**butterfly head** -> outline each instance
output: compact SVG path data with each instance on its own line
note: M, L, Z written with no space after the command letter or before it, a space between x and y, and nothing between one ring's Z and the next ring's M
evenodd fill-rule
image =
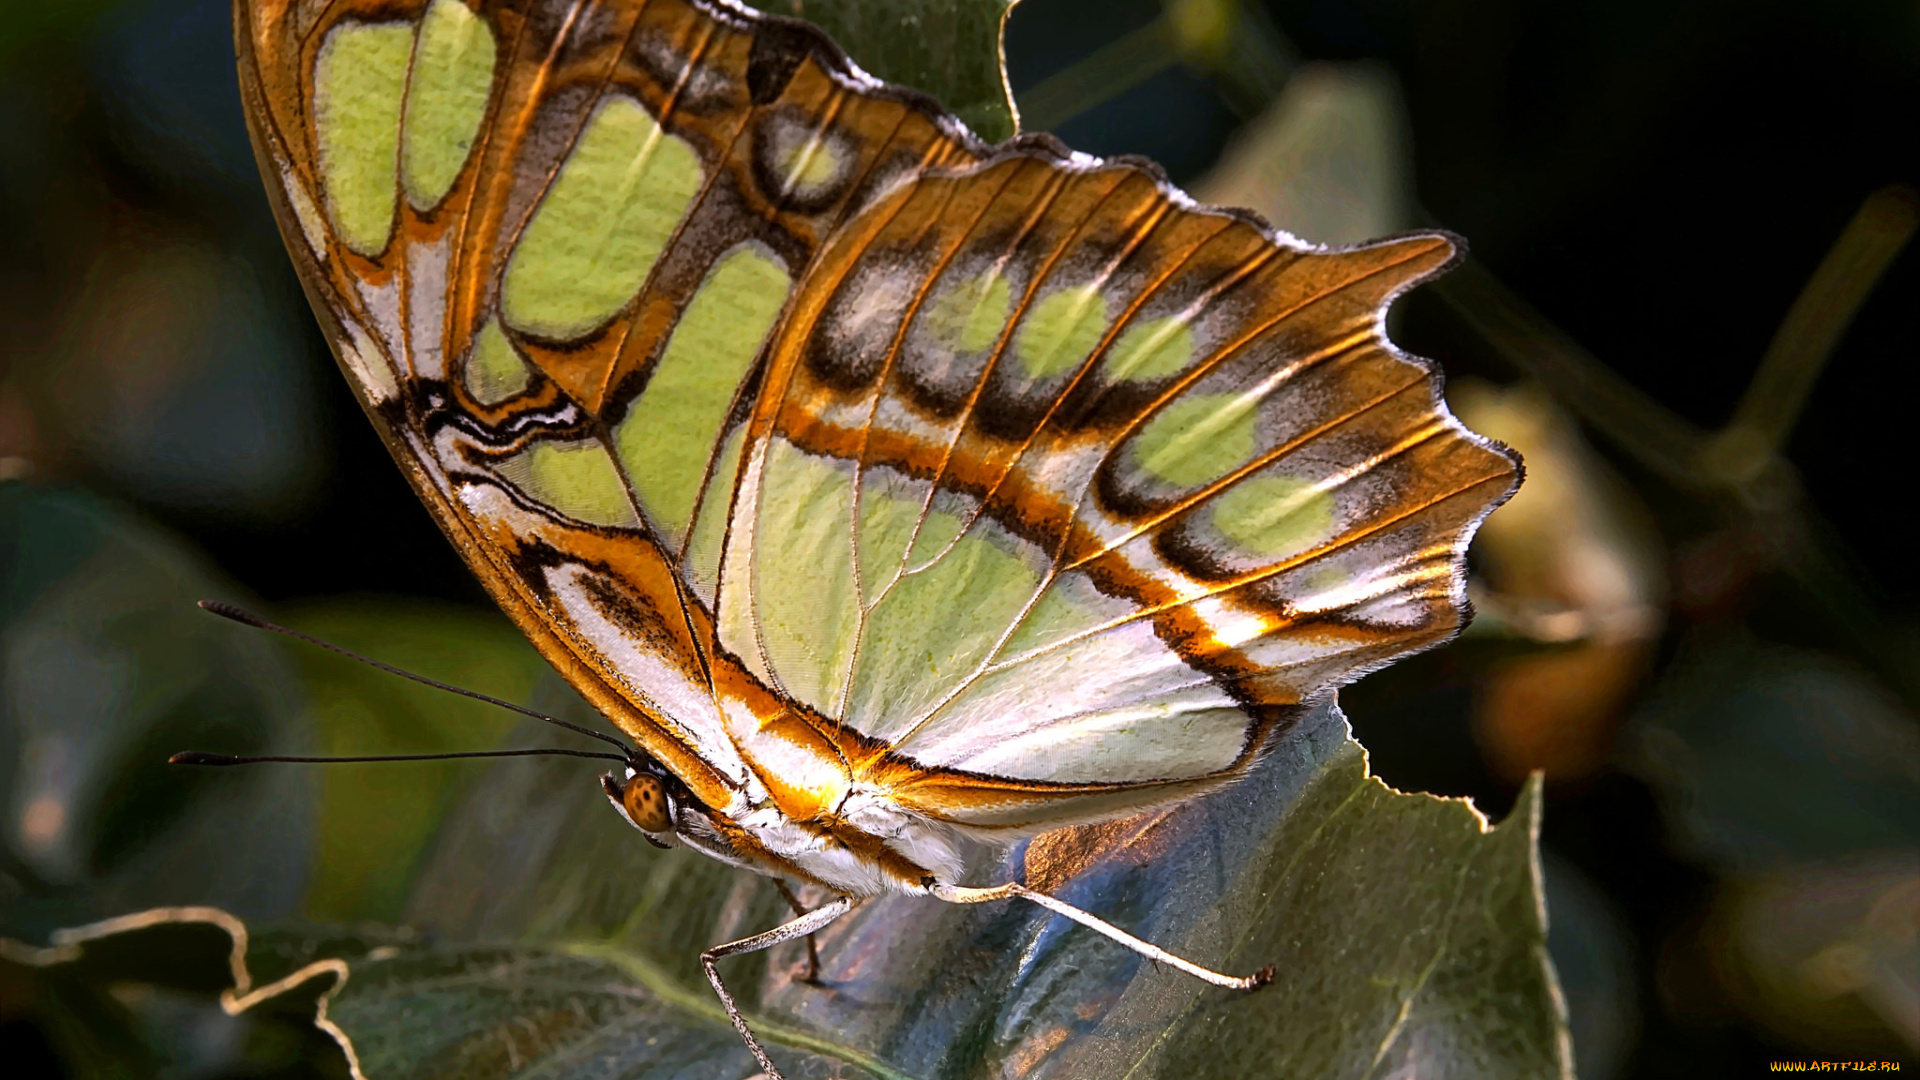
M650 758L635 754L623 770L610 771L601 777L603 789L612 804L626 821L640 831L650 843L662 848L675 846L680 812L688 803L685 791L674 776Z

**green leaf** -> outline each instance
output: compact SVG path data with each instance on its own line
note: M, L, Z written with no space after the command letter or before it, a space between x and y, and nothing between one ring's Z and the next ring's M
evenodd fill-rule
M1003 854L983 853L972 869L975 884L1021 878L1187 957L1234 972L1276 963L1276 983L1251 996L1219 990L1146 962L1100 937L1019 901L965 908L898 895L871 901L820 934L823 986L802 983L802 945L721 962L723 974L780 1061L802 1076L835 1061L853 1075L973 1078L1023 1069L1034 1076L1314 1076L1562 1077L1569 1074L1565 1023L1548 964L1533 848L1539 790L1530 786L1506 825L1490 831L1464 802L1391 792L1370 776L1337 708L1314 709L1245 783L1199 802L1123 823L1057 832ZM753 1071L697 967L702 947L761 931L789 916L769 883L686 851L654 852L608 810L590 771L569 760L512 761L489 770L438 842L407 912L441 947L402 952L374 978L353 977L330 1014L362 1051L401 1076L453 1055L473 1066L460 1076L509 1077L632 1054L643 1029L686 1075L741 1076Z
M1532 840L1539 793L1530 787L1506 825L1490 832L1465 803L1391 792L1365 774L1365 757L1331 703L1310 711L1243 784L1170 811L1101 827L1061 830L1004 853L980 852L969 881L1026 880L1187 957L1234 972L1276 963L1277 981L1253 996L1218 990L1151 964L1091 933L1018 901L962 908L910 896L873 900L821 934L823 985L801 983L802 945L723 961L723 973L792 1076L1306 1076L1566 1076L1566 1031L1547 963ZM336 959L352 973L327 1008L375 1078L431 1071L466 1077L511 1077L539 1069L738 1078L754 1071L697 966L700 948L775 926L788 912L767 881L685 851L655 852L606 808L591 766L569 759L519 759L474 772L430 843L425 834L457 787L434 779L411 809L387 792L333 792L325 820L367 840L368 852L333 856L390 909L393 888L410 893L402 914L425 938L279 931L255 939L254 986ZM36 670L37 701L76 700L101 664L77 662L115 645L129 702L179 700L183 688L225 687L216 713L201 701L186 716L242 714L250 727L209 729L184 744L231 750L299 748L283 690L291 680L268 639L194 611L187 598L220 590L163 538L87 500L6 488L0 527L11 563L8 640L11 670ZM195 802L151 855L115 872L0 907L17 937L40 946L34 913L81 913L142 896L173 902L249 897L306 858L305 841L274 831L305 819L301 770L167 774ZM181 1058L166 1036L194 1013L167 996L208 992L204 985L125 996L125 987L197 970L171 945L142 960L137 942L122 950L121 968L21 975L13 982L52 1012L40 1021L84 1072L134 1072ZM525 646L490 621L359 600L295 614L295 621L401 662L515 697L529 670ZM498 743L498 719L363 670L306 657L311 692L339 750ZM17 709L9 721L81 733L107 714L99 746L152 743L153 720L181 710ZM579 698L548 675L531 704L574 720L593 720ZM322 990L311 977L257 1006L313 1017ZM529 721L511 743L554 745L554 731Z
M10 1021L31 1022L53 1046L67 1075L78 1077L192 1076L348 1080L348 1063L334 1038L314 1022L351 963L383 955L397 939L389 935L320 935L288 931L258 935L229 913L214 908L187 906L147 910L53 933L45 948L0 937L0 1000Z
M252 918L291 915L306 882L314 778L275 770L189 770L165 764L170 753L193 747L239 753L301 750L299 679L272 639L196 609L199 598L245 600L178 540L95 497L20 483L0 484L0 661L5 690L0 710L0 932L31 938L53 928L160 904L204 902L212 897Z
M1891 692L1857 669L1821 653L1761 642L1745 632L1695 633L1683 641L1682 659L1628 728L1626 766L1643 777L1660 798L1675 844L1701 862L1743 876L1872 851L1911 849L1920 833L1920 792L1914 763L1920 760L1920 725Z
M706 1011L679 994L659 994L614 961L553 951L475 947L415 952L359 966L330 1009L330 1018L350 1035L363 1068L369 1077L407 1076L430 1070L441 1076L471 1078L552 1074L577 1079L662 1076L739 1080L760 1070L715 1003ZM860 1055L822 1045L805 1051L782 1046L778 1062L790 1080L832 1077L850 1080L898 1075L860 1067Z
M804 984L801 944L724 962L724 973L789 1076L1292 1076L1570 1076L1565 1023L1550 974L1533 856L1539 786L1529 786L1507 824L1490 831L1462 801L1395 794L1370 776L1337 708L1316 708L1243 785L1161 814L1054 834L975 865L975 881L1019 877L1195 959L1237 971L1277 962L1280 976L1257 995L1227 993L1152 964L1030 904L955 907L920 897L882 897L821 933L822 985ZM494 768L442 839L410 911L434 944L279 932L261 937L250 965L253 985L305 971L305 995L322 961L349 970L325 1010L368 1076L677 1076L739 1077L754 1071L694 962L698 949L781 921L784 907L766 881L686 852L649 850L603 806L592 777L571 761L517 761Z
M426 848L464 780L477 774L472 762L444 761L402 764L344 765L315 770L322 791L313 878L305 899L304 915L326 921L397 919ZM357 596L301 605L279 614L289 625L386 663L459 687L514 702L525 701L538 680L551 671L524 637L498 613L413 599ZM299 645L294 651L309 690L311 724L324 755L406 754L495 749L519 719L504 709L410 681L317 648ZM544 730L522 745L546 745L553 740Z
M722 972L790 1077L1371 1077L1570 1077L1564 1019L1548 965L1533 848L1539 793L1531 784L1506 824L1491 830L1464 802L1391 792L1371 776L1336 707L1313 709L1246 782L1202 801L1112 825L1065 830L975 863L975 881L1022 878L1182 954L1235 971L1277 963L1275 983L1251 996L1216 989L1152 964L1075 925L1017 901L963 908L911 896L875 899L820 934L822 983L802 983L803 945L722 962ZM495 767L449 824L409 911L433 944L270 932L255 945L254 985L335 959L349 971L326 1010L368 1077L677 1076L735 1080L756 1070L702 978L695 956L703 946L758 931L787 917L768 883L688 852L653 852L604 807L592 774L573 761L520 761Z
M0 20L0 62L11 66L33 58L36 53L43 54L73 47L73 43L85 40L105 15L121 5L124 0L69 0L58 4L16 3L6 5L4 18Z
M1410 226L1411 171L1402 100L1397 83L1388 71L1374 64L1321 62L1303 67L1290 77L1278 99L1235 134L1233 142L1192 191L1205 202L1254 210L1276 226L1315 244L1360 243Z
M1002 41L1005 20L1017 0L752 0L754 6L767 13L802 18L821 27L865 70L879 78L933 95L987 141L999 143L1018 131L1017 117L1004 75Z

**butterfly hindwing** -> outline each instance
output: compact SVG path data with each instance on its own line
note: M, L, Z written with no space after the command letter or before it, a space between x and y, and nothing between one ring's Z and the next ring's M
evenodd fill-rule
M930 813L975 826L1027 826L1098 786L1178 785L1231 772L1304 697L1454 632L1463 616L1459 561L1473 524L1512 487L1511 459L1463 430L1439 404L1430 370L1386 342L1379 317L1392 296L1449 264L1455 248L1444 235L1417 235L1346 251L1310 251L1237 216L1194 208L1136 165L1091 163L1030 146L961 173L919 177L863 213L819 258L779 336L746 457L720 590L721 642L790 694L928 772L897 792Z

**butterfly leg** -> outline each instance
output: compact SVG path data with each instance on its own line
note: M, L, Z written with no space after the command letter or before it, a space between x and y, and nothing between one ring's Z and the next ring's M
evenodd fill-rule
M809 933L806 937L808 956L807 972L801 981L818 986L820 963L815 934ZM804 916L807 912L792 889L781 878L771 878L774 884L796 916Z
M936 898L955 904L972 904L990 902L1016 896L1023 898L1098 932L1132 951L1217 986L1247 991L1255 990L1271 981L1276 970L1270 964L1249 976L1232 976L1203 967L1142 940L1083 910L1051 896L1028 889L1014 882L992 888L975 888L937 884L929 890Z
M701 963L729 1018L766 1074L767 1080L783 1080L782 1075L766 1055L718 974L715 962L719 958L761 951L800 937L811 935L850 910L855 905L851 897L841 896L817 909L763 933L713 947L700 955Z

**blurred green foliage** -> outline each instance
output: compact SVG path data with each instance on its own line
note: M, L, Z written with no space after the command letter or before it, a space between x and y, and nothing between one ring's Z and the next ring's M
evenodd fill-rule
M804 19L826 31L871 75L933 95L985 139L998 143L1017 131L1013 102L1003 73L1002 30L1007 14L1018 0L757 0L752 6L769 13Z
M243 630L210 620L193 606L198 598L236 598L236 591L176 538L94 497L13 483L0 486L0 545L6 571L0 662L5 673L0 804L9 808L0 891L0 934L36 942L55 929L146 907L198 902L212 895L246 918L273 918L293 915L305 889L317 777L261 771L187 783L163 764L169 752L197 744L224 745L238 752L305 745L308 729L299 713L298 677L278 648Z
M121 0L73 0L65 3L50 4L19 2L6 4L0 11L0 65L17 64L33 49L44 48L49 41L70 42L82 40L96 28L102 17L118 4Z
M397 920L425 849L471 765L444 761L321 771L318 838L313 854L314 877L303 904L305 916L326 921ZM537 681L552 674L530 645L503 617L469 608L375 596L351 596L295 606L282 614L305 632L446 684L516 702L527 700ZM340 656L309 648L296 650L308 696L310 723L324 755L404 754L496 748L512 729L515 718L498 708L396 678Z

